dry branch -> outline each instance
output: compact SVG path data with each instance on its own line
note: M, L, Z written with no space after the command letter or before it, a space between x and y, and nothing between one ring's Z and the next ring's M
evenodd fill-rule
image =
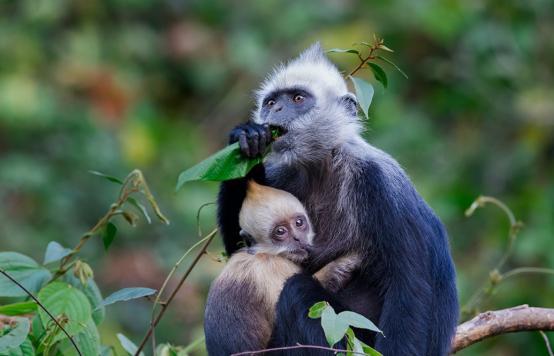
M549 308L529 307L527 304L515 307L494 311L489 311L478 315L474 318L458 326L454 341L452 347L452 354L486 338L506 333L522 331L550 330L554 330L554 309Z

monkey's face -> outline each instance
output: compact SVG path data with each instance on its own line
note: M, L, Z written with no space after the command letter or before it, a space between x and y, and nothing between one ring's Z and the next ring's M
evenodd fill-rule
M292 123L295 119L308 113L315 107L316 99L313 93L305 88L298 87L294 88L287 88L275 90L264 97L260 111L260 120L282 130L281 134L286 134Z
M257 93L257 110L254 114L253 121L280 129L280 136L272 146L272 152L277 154L273 158L290 163L297 161L320 161L321 157L326 157L331 150L360 132L360 125L356 115L357 107L355 95L349 93L346 83L337 68L328 60L319 44L315 44L304 52L296 59L280 67L263 83Z
M298 213L285 220L274 225L270 232L270 242L282 252L278 253L286 258L298 263L304 261L308 257L311 246L311 242L313 234L309 221L303 213Z

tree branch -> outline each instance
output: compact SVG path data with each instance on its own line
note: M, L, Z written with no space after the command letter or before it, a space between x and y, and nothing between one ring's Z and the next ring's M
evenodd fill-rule
M554 330L554 308L549 308L529 307L527 304L515 307L494 311L489 311L478 315L472 319L458 326L454 341L452 347L452 354L486 338L502 334L521 331Z

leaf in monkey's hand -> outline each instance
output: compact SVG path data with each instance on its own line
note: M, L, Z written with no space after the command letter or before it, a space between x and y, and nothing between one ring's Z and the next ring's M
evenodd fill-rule
M192 181L224 181L232 179L244 177L255 165L262 162L263 158L259 157L250 159L241 154L238 141L219 151L196 165L182 172L179 176L176 191L180 190L185 183Z

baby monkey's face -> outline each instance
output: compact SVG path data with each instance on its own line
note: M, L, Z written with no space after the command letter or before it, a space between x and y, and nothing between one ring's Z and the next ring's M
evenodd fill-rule
M307 259L310 251L313 234L310 223L306 216L302 213L297 213L284 220L276 222L270 232L269 243L270 243L281 250L279 254L286 258L298 263Z

